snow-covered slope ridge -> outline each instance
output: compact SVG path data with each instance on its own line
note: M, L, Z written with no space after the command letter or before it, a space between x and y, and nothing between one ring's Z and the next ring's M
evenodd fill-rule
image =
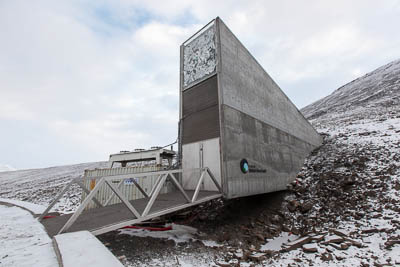
M2 164L0 164L0 172L2 172L15 171L16 169L8 165Z
M55 196L70 180L83 174L85 169L104 168L107 166L107 162L96 162L92 163L87 163L72 165L54 167L38 169L32 169L7 172L0 172L0 198L6 198L27 201L37 204L47 206ZM55 210L66 212L73 210L80 203L80 195L81 189L74 185L65 195L55 207Z
M400 59L399 59L381 67L345 85L336 90L330 95L317 101L301 110L307 119L314 119L326 114L339 113L345 113L350 109L372 109L379 108L384 109L390 106L399 105L400 103ZM371 113L371 111L366 112Z

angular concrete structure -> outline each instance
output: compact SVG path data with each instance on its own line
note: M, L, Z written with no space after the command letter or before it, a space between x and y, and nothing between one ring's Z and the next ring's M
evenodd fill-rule
M179 138L182 169L209 167L222 186L225 198L233 198L276 191L285 189L287 184L294 180L309 153L321 144L322 140L320 136L261 66L220 19L216 18L188 40L181 47L180 84L180 125ZM182 181L184 188L193 191L195 184L190 175L183 174ZM210 182L203 185L203 190L216 190Z
M139 223L197 205L220 197L233 198L265 193L285 189L287 184L294 179L302 166L305 158L312 150L321 144L322 139L271 78L218 17L208 24L181 46L179 147L181 168L153 171L139 171L134 167L99 169L85 172L85 176L74 178L61 190L39 218L51 236L69 231L89 230L92 234L97 235L118 229L125 226ZM87 194L82 203L73 214L67 214L50 219L42 220L73 184L80 187ZM162 158L170 159L160 149L159 155L154 155L154 150L136 153L119 153L109 158L113 162L119 162L123 165L133 161L155 159L160 163ZM125 191L121 189L122 183L136 187ZM86 209L92 201L99 207L92 209ZM95 184L94 188L87 188L91 183ZM168 192L162 192L165 187Z

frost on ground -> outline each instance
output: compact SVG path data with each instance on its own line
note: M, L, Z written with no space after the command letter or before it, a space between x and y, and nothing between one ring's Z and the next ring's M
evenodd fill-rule
M54 252L52 242L45 231L42 225L27 211L17 207L11 207L0 205L0 266L23 266L30 267L34 266L49 267L59 266Z

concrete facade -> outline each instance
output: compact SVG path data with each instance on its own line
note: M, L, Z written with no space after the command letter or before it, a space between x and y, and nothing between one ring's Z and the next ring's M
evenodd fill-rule
M220 176L225 198L232 198L276 191L285 189L287 184L294 179L310 152L321 144L322 139L305 118L254 58L218 17L211 26L215 28L215 43L217 59L216 74L218 81L218 97L220 134L219 143L219 150L215 149L215 153L221 153L210 157L220 156ZM249 170L245 172L240 168L243 161L247 163ZM182 157L185 163L185 157L192 157L183 149ZM181 87L181 92L186 88ZM181 99L181 110L183 104Z

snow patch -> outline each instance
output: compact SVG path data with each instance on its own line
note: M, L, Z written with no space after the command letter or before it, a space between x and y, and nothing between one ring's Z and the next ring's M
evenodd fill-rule
M171 226L173 230L165 231L150 231L142 229L125 229L119 230L119 234L125 234L133 236L142 237L163 238L173 240L177 243L187 242L195 239L194 235L197 233L197 229L192 227L172 223L165 226Z
M121 267L123 266L119 261L97 238L87 231L82 231L78 232L68 233L54 236L57 243L62 259L64 267L84 267L88 266L107 267Z
M279 236L273 239L271 239L265 244L261 246L260 250L263 251L277 251L281 250L282 246L283 245L298 239L298 236L296 235L291 234L287 232L282 232Z
M40 266L41 267L51 267L58 266L58 262L53 248L52 241L48 236L43 227L29 212L18 207L9 207L0 205L0 266L9 267L13 266L24 267Z
M205 246L210 247L222 247L223 245L216 242L217 241L209 240L201 240L201 241Z
M12 204L17 206L22 207L30 211L35 214L41 214L45 211L46 207L41 205L34 204L30 202L23 201L10 199L2 198L0 198L0 202L3 202Z

